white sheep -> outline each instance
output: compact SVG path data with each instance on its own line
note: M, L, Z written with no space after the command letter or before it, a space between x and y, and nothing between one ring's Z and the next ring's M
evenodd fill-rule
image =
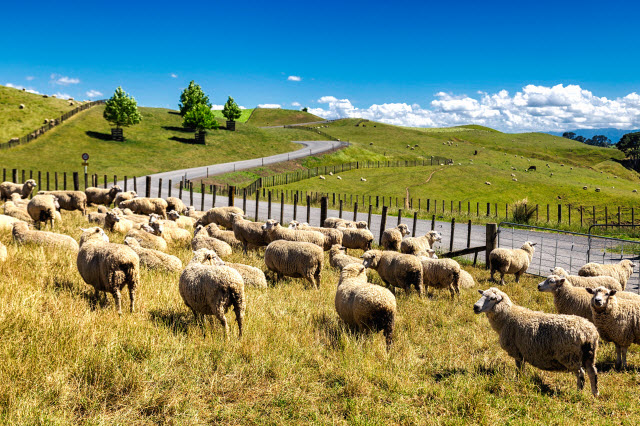
M520 249L516 249L496 248L490 252L489 259L491 274L491 280L495 282L494 275L495 271L499 272L501 276L500 284L505 285L504 274L515 274L515 280L518 284L521 275L525 273L528 268L533 256L535 243L526 241Z
M346 266L353 263L362 264L362 259L347 255L346 253L346 249L338 244L334 244L329 251L330 265L335 268L342 270Z
M410 232L406 224L400 224L393 228L385 229L382 235L381 242L384 250L399 251L401 246L402 238L410 234Z
M416 255L419 253L426 252L433 247L436 242L442 242L442 237L440 233L434 230L432 230L427 232L424 236L416 237L406 237L401 241L400 250L403 253L408 254L412 254Z
M363 182L366 182L368 180L366 178L362 177L359 179Z
M128 237L124 239L124 244L133 249L140 258L140 264L150 269L164 270L170 272L178 272L182 270L183 265L180 259L175 256L167 254L157 250L149 249L142 247L135 238Z
M616 290L623 290L622 286L618 280L609 276L593 276L587 277L575 275L570 275L563 267L556 267L549 270L552 274L567 278L567 279L574 287L595 288L602 286L609 289Z
M223 241L216 238L210 237L201 225L198 225L193 238L191 242L191 246L194 251L204 248L215 252L220 257L229 257L232 253L232 249L230 245Z
M8 256L6 247L1 241L0 244L0 263L2 263L6 261Z
M585 277L605 276L609 276L614 278L620 282L623 290L625 289L629 278L633 274L636 264L629 260L625 259L616 264L606 264L588 263L581 267L577 275Z
M416 256L398 253L393 251L369 250L362 255L363 263L366 268L370 268L376 270L381 279L387 286L391 285L394 292L396 287L402 288L408 293L412 285L416 289L421 297L424 295L423 272L422 264Z
M320 174L319 179L324 180L325 180L327 179L323 176L321 175Z
M265 250L264 260L268 269L276 273L276 282L282 276L286 276L296 278L304 278L312 284L316 289L320 288L322 266L324 261L324 253L322 248L315 244L307 242L277 240L270 243Z
M427 256L419 256L422 265L423 277L423 282L426 288L432 287L438 289L448 289L453 300L456 294L459 294L460 265L454 259L433 259Z
M46 222L49 221L51 229L54 230L54 223L56 218L60 216L56 215L59 205L57 202L57 198L51 195L42 194L38 194L31 199L27 206L27 212L36 225L39 230L40 226L40 222L44 222L46 227Z

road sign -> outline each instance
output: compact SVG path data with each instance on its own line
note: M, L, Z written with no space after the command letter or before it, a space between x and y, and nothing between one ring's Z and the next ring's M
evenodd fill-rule
M87 153L83 153L82 155L82 159L86 162L89 158L89 154Z

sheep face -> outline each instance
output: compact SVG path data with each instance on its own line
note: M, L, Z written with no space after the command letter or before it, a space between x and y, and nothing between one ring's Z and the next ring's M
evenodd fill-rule
M442 240L442 236L439 232L432 230L427 233L427 237L428 236L430 241L437 242L441 242Z
M406 224L401 224L397 227L401 234L402 236L406 236L410 234L410 232Z
M358 221L355 225L357 229L368 229L368 226L366 221ZM351 223L350 225L352 225Z
M93 227L91 228L81 228L83 233L80 239L80 247L86 242L90 240L101 240L102 242L109 243L109 239L105 232L104 232L102 228L98 227Z
M534 243L530 241L526 241L521 247L521 249L529 253L533 254L534 250L534 246L538 243Z
M374 269L378 267L378 264L380 260L380 255L372 251L367 251L369 252L365 252L362 256L364 268L370 268Z
M615 290L609 290L606 288L601 286L594 289L592 288L585 288L586 291L592 295L591 305L596 312L601 312L607 309L610 298L614 296L618 292Z
M291 229L296 229L300 226L300 222L296 221L297 220L292 220L289 224L288 228Z
M272 219L270 219L261 226L261 228L266 231L267 231L271 229L276 229L280 226L279 222L276 221Z
M629 271L630 271L630 275L632 274L634 269L636 266L636 264L629 260L625 259L620 262L620 265Z
M171 220L175 221L179 219L180 215L174 210L170 210L172 211L168 212L168 218Z
M546 280L538 284L538 290L542 292L553 292L557 289L561 287L565 284L566 280L565 278L557 275L550 275Z
M495 306L503 300L503 293L496 288L493 287L487 290L477 290L481 294L481 298L474 304L474 313L479 314L485 312L489 312L494 310Z
M150 220L149 222L149 226L146 227L150 229L150 230L145 229L145 231L149 232L157 236L161 236L163 232L163 225L159 222Z

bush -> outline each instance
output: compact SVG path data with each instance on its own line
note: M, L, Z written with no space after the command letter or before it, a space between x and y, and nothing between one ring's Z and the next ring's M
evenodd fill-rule
M535 214L536 210L535 206L528 206L528 198L523 199L515 202L513 208L513 221L517 223L521 223L525 224L529 223Z

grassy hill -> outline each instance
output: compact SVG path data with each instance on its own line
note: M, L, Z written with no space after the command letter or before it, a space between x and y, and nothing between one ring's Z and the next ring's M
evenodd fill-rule
M251 109L243 109L240 118L237 119L236 122L241 123L245 123L251 115L254 110L253 108ZM213 110L214 115L217 119L220 124L224 126L226 121L226 119L222 114L222 110Z
M43 125L45 119L56 118L76 107L69 105L69 101L50 97L44 99L42 95L28 93L21 90L4 86L0 86L0 143L3 143L14 137L21 137L27 134ZM19 108L20 103L24 105L24 109Z
M268 108L256 108L247 122L252 125L259 127L266 126L280 126L290 124L296 124L322 121L325 119L306 112L295 110Z
M158 108L139 108L143 118L141 124L124 129L125 143L110 140L110 126L102 117L104 107L98 106L74 117L31 143L3 151L0 161L0 167L52 171L68 171L81 170L81 155L84 151L90 154L89 173L136 176L181 168L192 167L270 155L295 150L300 146L289 142L293 140L318 139L317 135L299 130L279 129L260 129L248 124L238 123L236 132L230 132L222 129L209 131L206 145L192 145L194 134L181 127L182 118L174 111Z

